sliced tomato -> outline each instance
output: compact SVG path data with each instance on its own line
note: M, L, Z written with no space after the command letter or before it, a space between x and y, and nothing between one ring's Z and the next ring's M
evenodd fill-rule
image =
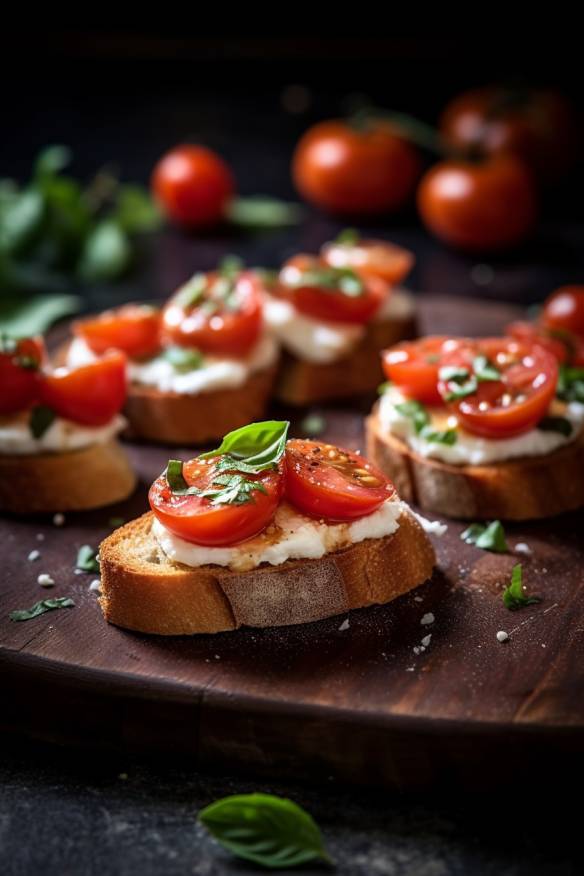
M542 317L542 324L549 329L560 330L568 332L584 338L584 286L574 286L563 286L552 294L545 302Z
M72 369L59 368L45 376L41 386L40 400L61 417L83 425L92 426L106 425L121 409L126 399L126 356L119 351L111 351L98 361Z
M332 522L350 520L370 514L395 493L394 485L378 470L357 453L324 443L294 438L286 443L286 498L302 512L312 517L321 518Z
M163 333L165 340L182 346L195 347L205 353L238 357L245 356L259 339L262 326L262 301L263 285L259 275L251 271L244 271L234 275L227 275L216 272L196 275L171 298L163 311Z
M382 357L383 368L388 380L395 384L404 395L429 405L442 405L443 401L438 389L438 375L440 367L447 361L451 362L454 354L460 345L461 340L440 336L430 336L419 340L402 342L383 352Z
M256 475L243 475L248 480L257 482L259 489L250 491L245 502L226 504L213 504L210 498L197 495L179 495L171 491L166 478L166 474L162 474L153 484L149 492L149 500L152 511L165 528L186 541L207 546L221 546L232 545L250 538L262 531L274 516L284 489L283 466L281 462L277 469L268 470ZM207 460L194 459L184 463L182 472L187 485L205 491L219 488L216 482L218 476L223 477L229 473L216 468L221 456Z
M0 414L5 415L15 413L26 409L37 401L40 389L41 376L40 369L46 358L45 344L40 336L13 341L9 339L3 339L0 343Z
M143 304L128 304L119 308L106 311L96 317L77 321L73 325L73 331L77 336L82 338L94 353L101 355L112 348L121 350L132 358L139 359L154 356L160 348L160 312L156 308Z
M352 242L335 241L325 244L321 250L321 257L324 262L334 268L349 268L364 276L371 276L380 278L391 286L398 284L412 268L414 261L414 256L409 250L385 241L372 239L358 239Z
M360 276L350 268L333 268L320 262L318 258L309 255L299 254L288 261L280 272L277 290L277 294L290 300L299 312L318 320L352 324L364 324L371 320L389 294L389 287L383 280L373 276Z
M542 347L504 338L477 340L472 351L475 356L484 356L500 372L500 379L478 381L476 390L462 398L449 402L463 428L474 434L491 439L503 439L522 434L532 429L546 414L555 395L558 377L558 364L555 356ZM439 387L442 396L447 397L453 386L440 380ZM469 377L473 374L472 366L469 370Z
M537 324L524 321L518 321L507 326L506 333L511 337L519 341L529 344L537 344L552 353L560 364L566 363L571 357L571 350L572 346L567 335L564 341L563 336L552 332L544 327Z

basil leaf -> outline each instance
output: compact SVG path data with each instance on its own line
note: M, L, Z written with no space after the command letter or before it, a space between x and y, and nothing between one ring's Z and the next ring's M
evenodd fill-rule
M188 489L188 485L182 474L183 464L182 460L175 460L173 459L168 461L165 472L165 476L170 489L174 493L180 494Z
M126 270L131 260L131 247L125 231L117 222L107 219L96 224L85 240L78 264L78 273L81 278L88 281L109 280L117 278Z
M264 421L257 423L253 423L229 433L224 437L220 446L215 450L200 454L199 459L205 459L225 455L232 457L235 461L243 460L247 466L253 468L254 472L258 472L274 467L284 454L289 425L289 421Z
M349 268L319 267L300 272L298 278L288 284L291 288L300 288L306 286L316 286L325 291L341 292L349 297L358 297L364 294L365 288L362 278L353 270Z
M80 309L81 298L71 295L39 295L24 300L21 296L17 298L5 298L0 295L0 330L14 337L21 338L44 333L55 322L65 316L75 313Z
M447 383L447 391L442 394L444 400L447 401L459 400L475 393L478 387L477 380L473 375L469 380L463 383L451 382Z
M13 254L21 253L29 247L36 235L40 232L45 212L45 203L41 193L32 187L21 192L15 193L11 199L4 203L0 216L0 251Z
M332 862L324 846L320 830L310 815L297 804L288 799L260 793L226 797L211 804L199 812L198 818L217 841L236 856L268 868L277 869L291 868L314 861Z
M326 430L327 424L326 420L321 414L309 414L300 422L300 429L303 434L309 437L315 437L322 434Z
M535 596L529 596L524 593L522 579L522 568L521 564L516 564L513 568L511 582L509 586L505 588L502 598L506 608L513 611L532 604L536 604L542 601L541 597Z
M72 607L76 604L70 597L57 597L43 600L36 603L29 609L12 611L9 616L11 621L26 621L39 616L49 611L68 607Z
M457 441L457 434L456 429L450 429L443 431L434 430L429 425L420 430L420 437L429 442L434 443L439 443L450 446L454 445Z
M566 418L557 416L544 417L538 424L537 427L538 430L556 432L561 434L566 437L570 437L573 431L572 423Z
M251 494L255 491L267 494L267 490L261 482L247 479L240 474L231 472L223 474L219 473L214 476L211 486L204 490L187 484L182 473L183 463L178 460L169 460L165 473L167 482L174 495L187 496L192 495L209 499L212 505L233 504L242 504L252 500ZM223 467L217 465L216 470L220 472Z
M341 231L337 236L334 242L339 245L354 246L360 242L360 234L355 228L348 228Z
M463 532L461 533L460 538L468 544L474 545L479 548L485 550L502 553L508 552L508 547L504 530L500 521L496 520L487 525L478 523L472 524Z
M561 366L559 372L559 376L557 388L557 396L561 399L568 402L574 401L584 403L584 368L573 368Z
M439 380L446 382L464 383L470 376L470 372L467 368L456 366L444 366L439 369Z
M478 355L473 361L473 370L476 377L479 382L483 382L496 381L501 379L501 373L485 355Z
M119 187L117 195L115 208L113 212L112 217L124 231L130 234L153 231L159 228L162 223L162 213L146 189L138 185L127 184Z
M385 392L391 387L392 383L391 381L386 381L382 383L377 387L377 392L380 396L381 395Z
M169 362L177 373L187 373L197 369L203 366L205 360L200 351L194 348L190 348L178 346L168 346L162 353L161 358Z
M240 272L244 269L244 263L241 258L233 254L229 254L222 258L219 264L218 270L221 275L229 279L235 279Z
M55 412L47 406L41 405L32 407L29 418L29 428L34 438L38 439L42 437L50 427L56 418Z
M202 298L207 288L207 278L205 274L199 272L194 275L187 283L183 285L174 297L174 301L180 306L187 309L198 303Z
M231 201L227 209L227 219L234 225L253 230L276 228L299 224L302 220L305 212L303 207L299 203L286 202L269 196L254 196L246 198L237 198Z
M395 409L404 416L412 421L416 434L420 434L424 428L428 426L430 422L430 418L424 406L419 402L415 400L410 400L395 405Z
M61 145L50 145L42 150L36 158L33 169L33 175L35 179L40 180L44 178L54 176L64 169L70 163L72 156L71 150L67 146Z
M84 545L79 548L76 563L76 568L80 569L87 572L99 572L100 570L99 562L97 558L97 551L88 545Z

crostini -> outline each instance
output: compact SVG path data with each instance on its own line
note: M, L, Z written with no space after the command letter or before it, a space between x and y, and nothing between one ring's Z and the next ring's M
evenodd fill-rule
M75 337L69 347L67 361L74 364L88 362L108 348L121 349L128 357L130 382L125 412L129 424L128 435L133 438L179 445L199 444L217 439L227 432L263 415L276 373L279 346L263 325L262 283L260 273L242 270L238 260L228 259L214 272L196 274L174 294L161 311L148 305L127 305L94 318L76 322L73 328Z
M584 506L584 399L578 400L568 374L560 383L557 359L545 348L511 338L478 339L430 337L415 342L399 344L383 354L383 364L389 381L366 424L367 451L371 460L393 481L402 496L426 511L461 519L535 519L554 515Z
M390 481L357 453L314 441L286 440L288 422L269 421L250 425L225 436L219 448L186 462L171 460L149 490L150 512L117 530L100 545L102 608L107 620L117 625L146 633L174 635L228 631L242 626L271 627L310 622L357 608L390 601L429 579L435 560L433 548L420 524L397 494Z
M265 314L267 323L280 342L284 352L276 390L277 397L290 404L302 405L374 392L382 377L379 358L380 350L401 340L415 336L415 311L413 295L396 287L413 266L413 255L406 250L383 241L361 240L355 232L344 232L337 241L324 245L319 256L300 254L285 263L266 300Z
M50 367L42 339L38 337L16 340L2 337L0 349L0 511L16 513L30 513L84 510L109 505L127 498L135 488L136 479L125 454L115 437L125 425L120 413L126 396L125 356L118 352L112 352L89 364L75 369Z

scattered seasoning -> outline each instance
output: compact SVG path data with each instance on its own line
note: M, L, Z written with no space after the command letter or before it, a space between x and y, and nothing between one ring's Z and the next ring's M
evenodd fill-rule
M432 634L428 634L421 640L422 646L426 648L429 646L432 636Z
M62 512L58 512L54 514L53 519L53 524L58 527L63 526L65 522L65 516Z
M429 612L425 614L424 614L420 621L421 625L429 625L435 622L435 617L433 613Z
M338 629L340 631L344 631L348 630L350 625L349 618L346 618L341 624Z
M89 588L90 591L100 591L101 589L101 582L99 579L95 579L90 583Z
M32 562L37 560L41 557L40 551L35 549L30 552L28 556L28 560Z
M496 637L498 642L503 643L508 641L509 639L509 634L505 631L501 630L496 633Z
M41 542L44 541L45 537L44 533L40 532L36 534L36 539Z
M51 587L55 585L55 581L49 574L45 573L40 573L37 578L37 582L40 586L45 587Z
M516 544L514 549L516 553L518 553L530 556L532 553L532 551L528 544L520 542Z
M419 603L423 602L423 598L419 596L414 596L414 601L418 603Z
M76 604L70 597L58 597L56 598L42 600L34 604L30 609L18 610L12 611L9 616L11 621L27 621L43 614L49 611L63 608L72 607Z
M524 593L522 577L522 568L521 564L516 564L513 568L512 573L511 582L505 589L502 596L505 607L513 611L534 604L540 603L543 600L538 596L530 596Z

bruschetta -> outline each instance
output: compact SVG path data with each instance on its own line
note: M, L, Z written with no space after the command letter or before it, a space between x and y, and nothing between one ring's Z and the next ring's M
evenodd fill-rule
M171 460L149 490L150 512L119 529L100 545L102 608L108 622L146 633L174 635L228 631L242 626L271 627L305 623L393 599L428 580L435 561L433 548L421 525L395 491L389 479L358 454L323 442L286 439L288 422L270 421L250 425L227 435L217 449L187 461Z
M567 375L560 381L557 359L542 346L510 338L479 339L431 337L416 342L399 344L382 355L388 382L366 424L367 451L372 461L394 481L402 496L426 511L461 519L535 519L554 515L584 506L584 398L578 396L578 380Z
M405 290L396 288L412 267L414 257L407 250L383 241L363 240L350 231L323 247L319 256L300 254L285 263L267 297L265 311L267 323L280 342L284 353L275 394L285 403L302 405L374 392L382 377L379 356L380 350L401 340L415 336L415 309L413 296Z
M112 352L89 364L78 368L50 368L42 338L38 337L16 340L3 337L0 350L0 511L17 513L57 512L95 508L115 503L129 497L136 484L136 478L116 437L125 424L120 413L126 398L126 362L122 353Z
M218 439L227 432L263 415L277 370L278 344L265 328L263 319L262 280L258 272L244 271L236 260L226 260L217 271L196 274L178 290L161 310L148 305L128 305L73 324L74 338L68 349L67 361L77 364L89 361L111 348L122 350L128 357L130 382L125 410L129 438L181 445L200 444Z

